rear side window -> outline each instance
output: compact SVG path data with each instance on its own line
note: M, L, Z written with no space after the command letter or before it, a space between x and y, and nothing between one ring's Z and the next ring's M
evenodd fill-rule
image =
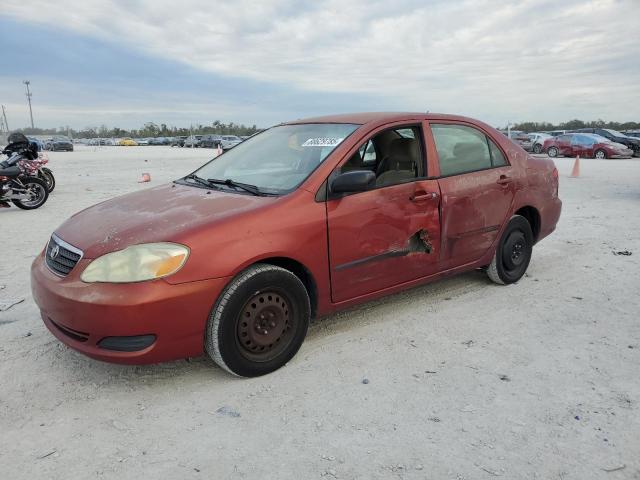
M498 147L492 140L487 137L487 139L489 146L491 156L492 166L495 167L504 166L508 164L502 152Z
M430 124L440 161L441 176L449 176L491 168L492 163L488 140L485 134L471 127L461 125L443 124Z

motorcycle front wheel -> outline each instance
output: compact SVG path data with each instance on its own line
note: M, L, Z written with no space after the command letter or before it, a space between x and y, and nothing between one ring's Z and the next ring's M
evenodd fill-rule
M55 178L51 170L43 166L38 173L38 177L46 183L48 192L51 193L54 189L56 184L55 182Z

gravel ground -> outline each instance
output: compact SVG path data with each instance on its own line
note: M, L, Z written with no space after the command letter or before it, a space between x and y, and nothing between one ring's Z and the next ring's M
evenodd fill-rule
M142 172L150 172L153 186L189 172L212 155L212 151L156 147L80 147L73 153L49 153L58 184L47 204L37 211L0 210L0 236L5 252L0 271L0 307L19 299L24 301L0 313L0 479L82 479L93 478L228 479L241 478L282 479L342 478L347 479L631 479L640 479L640 269L640 159L600 161L583 159L580 179L568 179L573 159L557 159L564 209L557 231L537 246L527 276L514 286L502 287L490 283L482 273L473 272L421 287L315 322L300 352L285 368L263 378L234 379L205 358L144 367L110 365L88 359L62 346L44 327L29 293L29 265L55 228L72 213L104 199L149 186L136 183Z

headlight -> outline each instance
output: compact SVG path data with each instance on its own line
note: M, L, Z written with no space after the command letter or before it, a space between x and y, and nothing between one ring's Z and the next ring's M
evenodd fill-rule
M168 276L178 271L185 263L189 254L188 248L182 245L171 243L150 243L130 246L122 250L106 254L91 262L81 275L81 280L88 283L97 282L122 283L144 281Z

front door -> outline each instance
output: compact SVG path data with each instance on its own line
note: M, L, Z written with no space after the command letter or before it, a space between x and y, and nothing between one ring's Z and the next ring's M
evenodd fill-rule
M425 179L425 161L421 126L405 126L378 131L340 165L337 172L367 169L376 173L376 188L327 200L327 210L332 299L335 303L344 301L432 274L436 271L440 247L439 189L437 181Z

